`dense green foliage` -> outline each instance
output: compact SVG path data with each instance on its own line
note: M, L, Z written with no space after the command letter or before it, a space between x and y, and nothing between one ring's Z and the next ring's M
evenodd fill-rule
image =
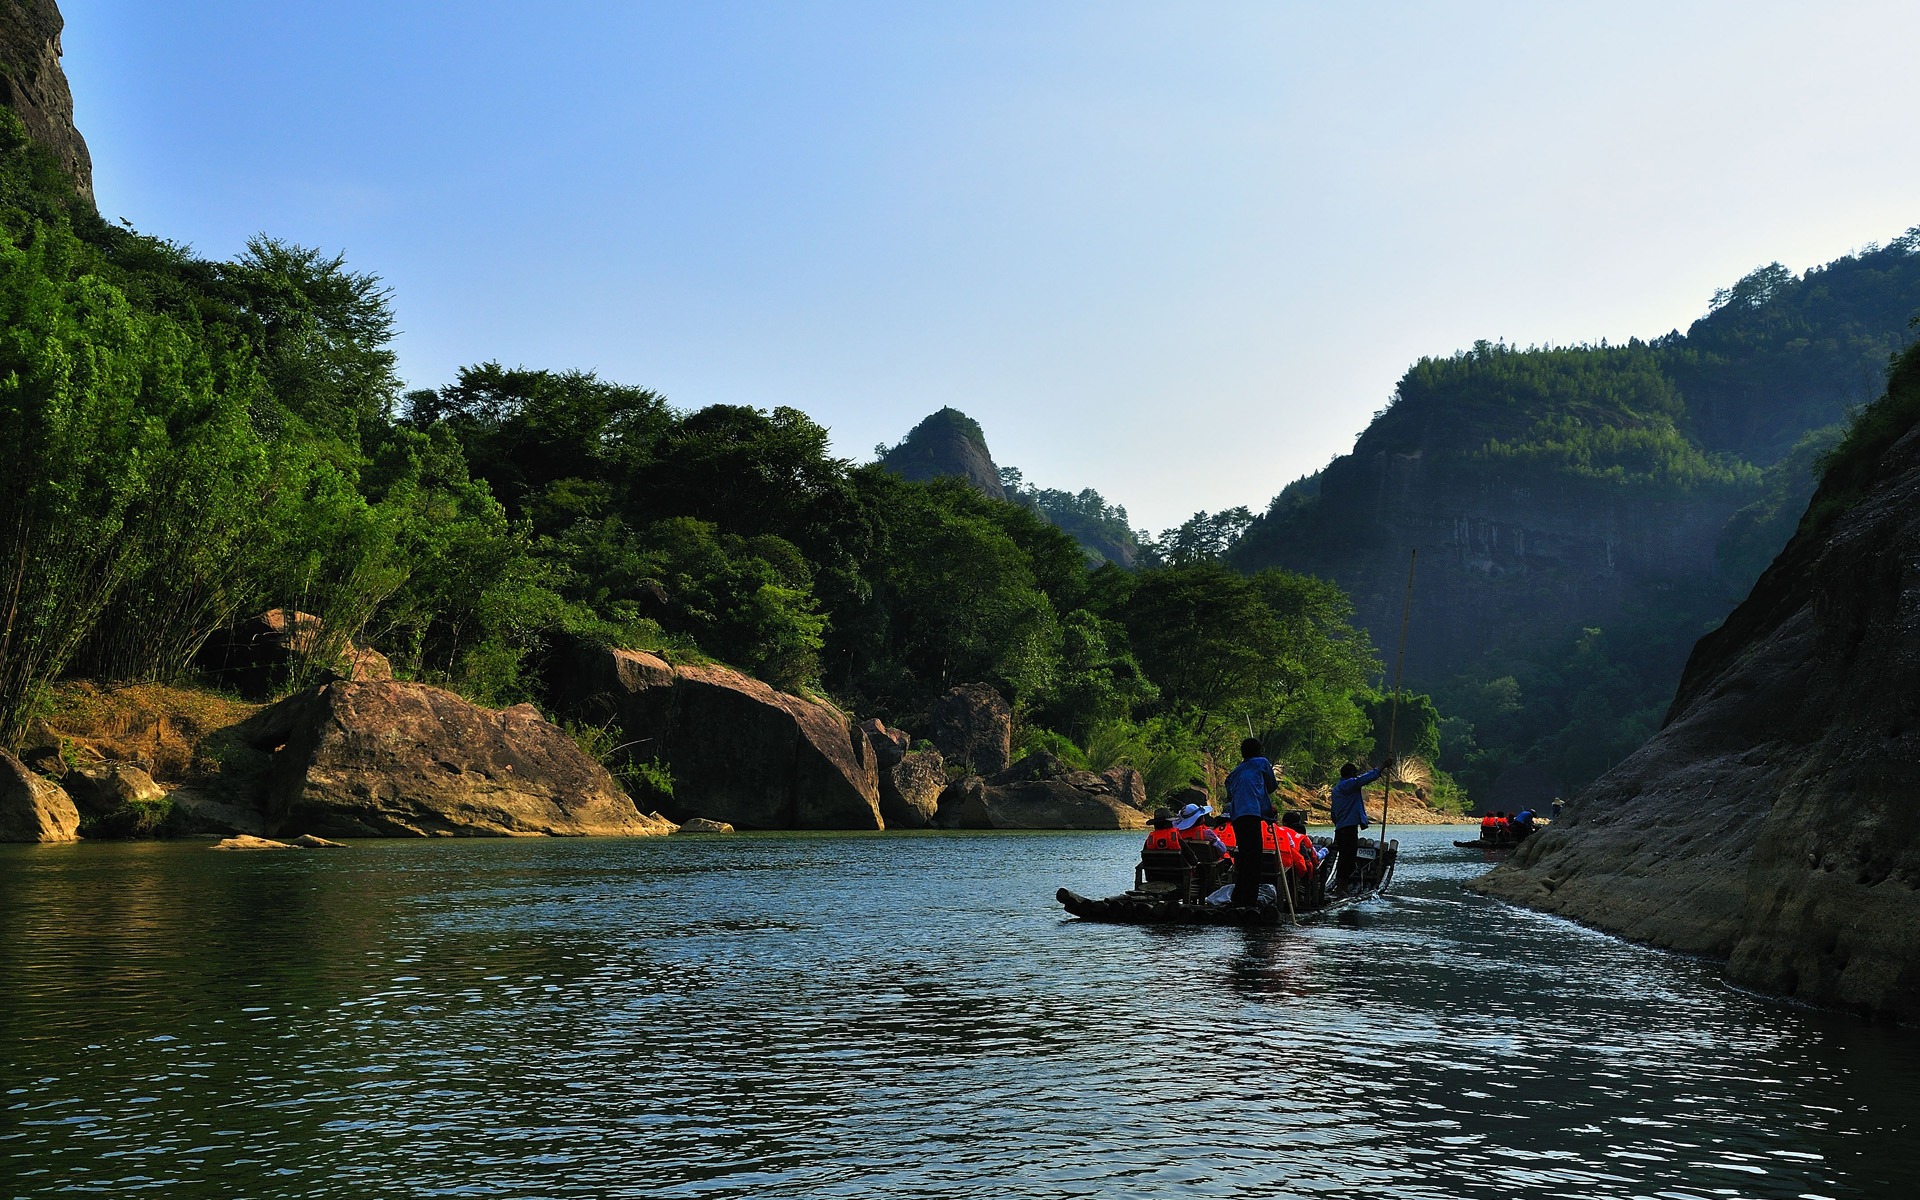
M1044 489L1025 483L1023 474L1018 468L1000 467L999 475L1008 499L1031 509L1074 538L1093 563L1107 562L1124 567L1134 566L1140 559L1142 551L1142 534L1132 529L1126 509L1119 505L1110 505L1100 493L1090 488L1073 493L1055 489Z
M1820 469L1828 481L1817 512L1850 503L1849 477L1865 478L1882 447L1910 425L1913 402L1901 383L1913 352L1901 357L1888 398L1868 408L1848 432L1848 418L1883 390L1888 360L1913 340L1908 320L1920 305L1920 231L1796 275L1773 263L1715 295L1712 309L1685 332L1619 345L1522 349L1484 342L1454 356L1418 361L1356 444L1353 462L1417 454L1429 478L1471 479L1484 494L1573 496L1655 523L1674 505L1731 515L1697 577L1667 579L1607 621L1512 633L1492 646L1452 648L1447 672L1425 681L1446 711L1442 760L1476 791L1512 767L1532 766L1576 788L1611 765L1657 728L1691 646L1743 597L1801 520ZM1351 547L1379 534L1347 505L1326 502L1320 474L1290 484L1224 553L1243 570L1281 563L1337 574ZM1487 578L1483 588L1525 590L1528 582ZM1197 517L1187 541L1203 540L1204 523Z
M1920 344L1906 349L1892 365L1885 395L1860 413L1834 445L1819 455L1817 462L1821 477L1816 501L1806 514L1801 528L1815 533L1858 501L1876 479L1878 462L1885 451L1920 424Z
M1022 743L1101 767L1133 763L1159 797L1198 778L1252 726L1311 778L1372 747L1367 710L1378 665L1336 588L1279 570L1241 577L1211 561L1225 535L1213 525L1137 575L1104 561L1138 549L1124 511L1097 496L1020 488L1005 502L951 477L914 483L887 469L834 459L825 429L795 409L674 408L661 395L581 373L473 365L444 387L402 394L389 345L394 325L385 289L337 257L259 237L233 262L202 261L178 246L103 225L5 120L0 120L0 707L0 743L16 740L49 681L74 671L109 679L175 679L191 671L196 649L220 626L275 605L319 615L326 633L304 670L327 667L349 638L386 653L400 677L442 683L484 702L541 701L551 652L567 644L618 644L721 659L783 688L825 692L849 709L913 728L948 686L988 681L1013 701ZM983 442L976 424L949 409L927 428ZM663 794L673 781L632 763L629 784ZM583 744L611 747L609 730L577 729ZM1106 539L1115 555L1089 556L1087 539Z

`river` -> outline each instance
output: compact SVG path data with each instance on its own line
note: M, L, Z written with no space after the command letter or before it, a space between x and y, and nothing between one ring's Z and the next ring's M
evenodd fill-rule
M1129 880L1138 834L749 835L731 838L377 842L331 851L223 854L193 842L0 848L0 1194L279 1197L786 1197L1217 1196L1843 1198L1920 1196L1920 1032L1785 1005L1727 988L1713 965L1662 954L1463 892L1482 862L1445 828L1406 830L1395 893L1298 930L1144 929L1072 923L1051 900L1056 886L1104 896Z

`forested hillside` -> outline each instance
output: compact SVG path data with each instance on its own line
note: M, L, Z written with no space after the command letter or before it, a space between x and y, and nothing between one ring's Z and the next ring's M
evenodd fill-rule
M726 661L783 688L827 695L849 710L913 729L946 687L984 680L1013 701L1021 744L1095 766L1135 764L1160 796L1182 787L1251 726L1267 730L1296 775L1316 780L1371 746L1376 659L1338 588L1281 570L1234 576L1206 562L1136 574L1100 565L1031 503L994 499L959 479L915 480L831 457L826 429L792 408L676 407L658 393L576 372L475 364L439 388L406 391L395 373L391 298L378 280L334 257L262 236L225 263L100 220L52 155L0 109L0 745L16 744L56 679L190 681L201 644L232 621L278 606L317 615L326 633L281 682L290 688L326 668L349 638L387 654L399 677L442 684L483 702L545 701L556 652L586 642Z
M1353 596L1364 628L1397 629L1409 548L1420 550L1408 671L1411 686L1434 695L1447 715L1444 761L1491 801L1536 799L1582 785L1644 741L1658 725L1690 647L1737 603L1789 536L1812 491L1817 462L1840 436L1851 412L1883 391L1888 360L1913 340L1909 321L1920 307L1920 230L1797 276L1774 264L1715 295L1711 311L1685 332L1617 346L1523 349L1483 342L1460 355L1416 362L1350 454L1283 491L1225 552L1243 570L1279 566L1335 580Z

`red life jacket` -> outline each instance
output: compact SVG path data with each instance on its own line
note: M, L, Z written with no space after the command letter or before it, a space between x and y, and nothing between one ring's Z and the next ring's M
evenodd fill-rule
M1278 837L1276 831L1279 827L1275 823L1263 820L1261 824L1262 836L1262 850L1266 852L1273 852L1279 849Z
M1291 829L1280 827L1280 852L1281 865L1288 870L1304 876L1312 872L1311 839Z
M1233 825L1229 823L1216 828L1214 831L1228 848L1230 852L1237 849L1237 840Z
M1480 824L1483 834L1491 831L1495 825L1495 817L1491 814L1487 814L1482 817Z
M1178 851L1180 840L1179 831L1170 828L1151 830L1142 849L1148 851L1161 850Z

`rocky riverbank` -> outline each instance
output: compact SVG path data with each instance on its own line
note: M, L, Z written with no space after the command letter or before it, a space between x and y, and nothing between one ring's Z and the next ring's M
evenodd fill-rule
M1920 428L1914 428L1866 464L1867 482L1828 475L1798 533L1724 625L1696 646L1662 731L1582 795L1564 817L1477 884L1478 889L1661 946L1724 959L1735 983L1820 1003L1912 1020L1920 1017L1920 806L1920 616ZM1893 374L1892 389L1920 389L1920 360L1910 351Z
M1043 752L1012 761L1013 718L1004 697L982 684L953 687L933 704L921 739L877 720L860 722L819 698L784 693L717 663L675 663L646 651L581 647L551 663L547 686L571 732L528 705L488 710L436 686L393 680L377 657L347 645L331 678L268 703L208 689L67 682L55 690L48 716L35 724L19 759L0 764L0 840L59 841L78 837L231 836L247 837L652 836L677 830L882 829L1142 829L1153 810L1141 775L1127 765L1084 771ZM320 636L313 618L275 612L244 622L219 640L208 670L257 697L285 672L299 643ZM1394 799L1394 824L1425 824L1456 820L1403 793ZM1326 795L1288 782L1277 802L1328 819Z

